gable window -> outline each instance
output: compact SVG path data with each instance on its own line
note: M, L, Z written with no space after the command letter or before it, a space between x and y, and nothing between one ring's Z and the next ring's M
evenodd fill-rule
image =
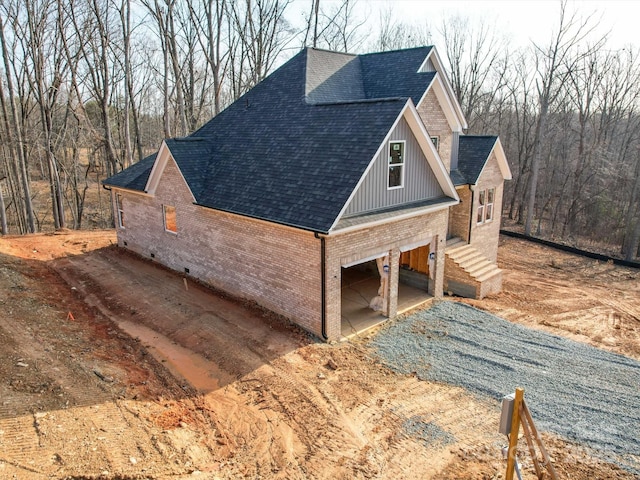
M388 189L402 188L404 184L404 157L405 141L390 141L389 146L388 185Z
M495 190L494 187L490 189L482 190L478 192L478 200L477 219L477 223L480 224L491 221L493 219Z
M164 225L165 230L169 232L177 233L176 210L174 206L163 205L163 209Z
M119 228L123 228L125 227L124 218L123 201L123 197L121 194L117 193L115 195L116 205L117 219L117 223Z
M436 151L440 152L439 151L439 136L432 136L430 138L435 147Z

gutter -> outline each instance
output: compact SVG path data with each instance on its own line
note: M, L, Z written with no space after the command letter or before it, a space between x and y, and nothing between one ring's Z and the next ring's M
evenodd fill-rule
M473 206L475 202L475 190L470 184L468 188L471 192L470 213L469 218L470 218L469 222L469 226L467 243L471 245L471 235L473 224Z
M321 261L321 333L324 340L327 341L328 339L326 328L326 262L325 258L326 248L325 242L326 240L324 236L320 236L317 231L314 234L315 238L320 239Z

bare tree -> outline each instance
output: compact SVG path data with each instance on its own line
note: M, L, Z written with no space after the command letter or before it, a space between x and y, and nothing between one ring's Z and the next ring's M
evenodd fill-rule
M230 65L233 96L237 98L265 78L271 71L283 50L293 39L292 30L284 17L285 11L291 0L245 0L245 2L233 2L227 3L229 10L229 29L234 37L230 45Z
M531 162L531 172L529 178L527 207L525 225L525 234L530 235L535 211L536 197L542 153L542 146L547 132L546 128L550 106L555 102L561 91L558 85L563 85L574 66L579 60L604 44L605 38L600 39L589 48L581 52L576 51L577 46L581 45L594 29L591 16L584 20L578 19L577 14L569 16L566 10L568 4L564 0L560 5L560 12L559 27L548 47L541 47L535 44L536 62L536 84L538 97L539 109L534 139L534 149Z
M2 48L2 53L5 70L6 82L8 90L8 101L10 108L10 118L6 108L4 92L1 91L3 115L7 132L7 136L12 147L10 151L14 156L16 162L9 162L16 178L14 200L19 218L22 209L17 206L20 199L26 213L26 223L25 228L27 233L32 233L36 231L34 211L31 196L31 191L23 140L23 131L21 127L22 123L19 116L15 102L18 97L14 85L11 65L16 66L17 62L12 61L6 41L3 17L8 18L10 13L9 5L4 5L3 13L0 17L0 41Z
M456 15L444 19L439 32L442 36L446 58L448 62L451 81L454 92L463 109L464 114L472 131L474 121L479 115L482 103L491 104L494 96L503 88L503 80L508 62L503 60L506 56L503 42L499 39L491 28L482 20L472 23L468 17Z
M427 45L431 43L431 34L426 24L421 27L408 24L400 20L395 16L393 7L389 7L380 11L379 24L379 32L377 38L372 46L372 51L388 51L423 46Z

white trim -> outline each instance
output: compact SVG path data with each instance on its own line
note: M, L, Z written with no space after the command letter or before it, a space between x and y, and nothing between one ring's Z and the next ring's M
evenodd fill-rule
M119 186L115 186L107 185L111 191L115 192L116 191L126 192L128 194L133 194L142 196L147 197L152 196L145 192L137 190L129 189Z
M405 184L406 156L406 140L395 140L389 139L388 144L388 154L387 158L389 158L391 153L391 143L399 143L403 144L402 151L401 159L401 163L392 164L388 162L387 165L387 190L396 190L404 188ZM389 185L391 166L401 166L401 173L400 184L392 187Z
M145 187L145 192L153 196L154 196L159 185L163 173L170 158L173 162L190 194L193 202L197 201L189 185L181 171L177 163L171 153L165 141L164 140L157 154L154 164L150 173L149 178Z
M361 264L379 258L381 258L389 254L389 251L385 251L385 252L368 256L358 260L353 261L343 265L341 264L341 268L349 268L353 266Z
M432 45L429 52L423 61L416 73L429 73L434 71L432 70L426 70L425 68L430 59L430 58L432 51L436 48ZM435 64L434 67L435 69Z
M418 107L422 104L429 92L433 89L434 93L447 120L452 131L461 132L467 127L466 121L457 114L456 110L455 99L452 103L451 96L447 94L445 85L441 78L443 76L437 71L433 80L423 95L418 103Z
M399 247L400 252L402 253L406 252L425 246L430 245L433 239L433 235L432 237L428 239L428 241L424 240L416 242L406 245Z
M390 223L405 219L411 218L429 213L434 213L458 204L460 200L452 200L425 207L425 208L374 221L348 227L338 230L331 229L328 236L334 237L340 235L363 229L365 229Z
M437 73L436 77L440 76L442 78L441 82L443 83L449 102L455 113L458 123L462 126L462 130L468 128L467 122L465 118L459 101L456 97L443 65L443 64L435 47L432 48L427 58L430 59ZM417 104L420 105L421 101Z

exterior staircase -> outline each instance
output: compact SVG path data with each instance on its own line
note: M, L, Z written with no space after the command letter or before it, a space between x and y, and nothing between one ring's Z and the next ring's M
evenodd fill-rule
M502 285L502 270L479 251L471 245L456 237L447 241L445 253L444 291L463 297L481 299L490 294L500 292Z

